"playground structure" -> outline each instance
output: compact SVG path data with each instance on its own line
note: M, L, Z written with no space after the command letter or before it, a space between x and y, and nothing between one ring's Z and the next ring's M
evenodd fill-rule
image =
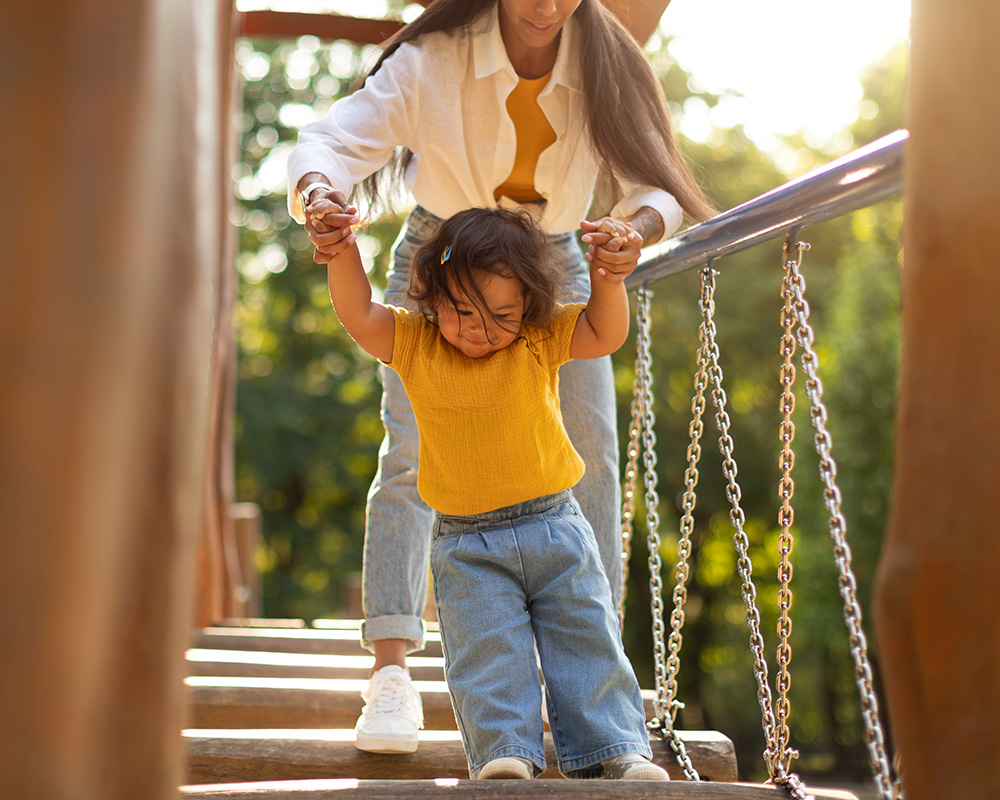
M222 544L233 533L229 423L234 353L230 329L236 243L227 219L235 143L229 120L234 103L232 41L253 17L241 18L229 0L56 1L42 5L21 4L2 12L2 98L6 125L0 271L0 473L2 477L0 587L4 611L0 678L0 796L16 798L167 798L184 782L184 655L192 626L238 614ZM880 566L876 624L894 733L908 799L1000 797L1000 583L992 576L1000 554L993 507L1000 491L996 454L1000 439L1000 330L991 313L1000 283L989 236L1000 208L1000 158L993 133L1000 127L1000 96L989 90L1000 78L993 48L1000 12L994 0L914 0L905 168L904 343L892 515ZM655 23L663 6L634 2L633 25Z

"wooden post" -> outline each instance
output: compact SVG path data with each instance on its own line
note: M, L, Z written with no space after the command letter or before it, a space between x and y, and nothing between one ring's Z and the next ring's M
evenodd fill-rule
M614 12L633 35L640 44L645 44L655 31L668 5L671 0L603 0L604 4Z
M878 635L892 721L907 800L998 798L1000 792L1000 523L996 510L1000 491L1000 331L996 309L1000 291L1000 258L995 233L1000 211L1000 91L1000 61L996 56L1000 4L993 0L913 0L909 124L905 172L905 266L903 272L903 361L897 421L894 492L889 530L878 577L877 608Z
M45 4L5 3L0 14L0 102L5 126L0 168L0 470L0 797L93 800L176 797L182 776L183 654L190 633L196 545L204 514L213 333L221 330L213 295L220 279L226 230L222 183L229 175L220 130L231 58L230 0L54 0Z

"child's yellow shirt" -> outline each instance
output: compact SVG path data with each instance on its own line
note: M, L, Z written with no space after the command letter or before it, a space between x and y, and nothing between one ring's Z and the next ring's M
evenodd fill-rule
M391 306L396 319L391 367L400 375L415 413L419 435L418 491L425 503L443 514L460 515L482 513L574 487L584 473L584 463L573 447L563 424L558 393L558 367L569 360L569 346L583 303L558 307L548 331L525 325L516 340L506 348L476 360L462 354L442 337L438 328L421 315Z

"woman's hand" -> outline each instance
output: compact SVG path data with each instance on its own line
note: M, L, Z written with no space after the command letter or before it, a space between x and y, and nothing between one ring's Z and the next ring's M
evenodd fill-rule
M308 204L305 208L305 229L315 249L313 259L317 263L328 263L356 240L350 226L360 223L356 208L349 205L343 192L332 188L326 189L319 187L311 192Z
M593 268L606 279L615 283L623 282L637 267L643 240L642 236L627 222L616 220L610 217L604 217L595 221L581 221L581 228L585 233L581 240L589 245L589 250L584 255Z

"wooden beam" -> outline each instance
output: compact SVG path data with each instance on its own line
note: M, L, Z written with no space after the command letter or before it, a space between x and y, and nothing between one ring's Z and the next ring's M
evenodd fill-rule
M184 786L180 793L184 800L351 800L398 800L402 798L417 800L447 797L451 800L588 800L786 800L788 793L778 787L760 784L695 782L676 780L669 783L648 782L535 780L531 781L477 781L444 779L420 781L397 780L318 779L314 780ZM818 800L858 800L854 794L841 790L810 787L808 791Z
M324 40L344 39L360 43L378 44L403 27L403 23L392 20L369 19L331 14L321 14L260 10L243 12L240 16L240 35L248 37L295 38L305 35L312 35Z
M896 425L895 466L891 515L878 575L877 628L894 738L899 747L904 792L908 800L1000 797L1000 579L1000 526L996 506L1000 493L1000 328L995 313L1000 291L1000 264L995 233L1000 211L1000 90L1000 62L996 55L1000 8L996 0L913 0L909 77L909 130L905 168L902 366Z
M217 731L189 730L185 732L189 784L199 784L238 780L243 781L292 780L315 778L335 778L378 779L391 775L398 779L468 778L467 762L458 731L421 731L419 751L412 754L376 754L360 751L355 746L353 729L319 731ZM737 779L736 756L732 741L717 732L685 732L680 734L697 769L707 780L731 782ZM677 778L682 776L669 745L658 739L651 739L655 760ZM550 734L545 734L546 762L552 765L556 763ZM554 766L550 766L542 777L559 778Z

